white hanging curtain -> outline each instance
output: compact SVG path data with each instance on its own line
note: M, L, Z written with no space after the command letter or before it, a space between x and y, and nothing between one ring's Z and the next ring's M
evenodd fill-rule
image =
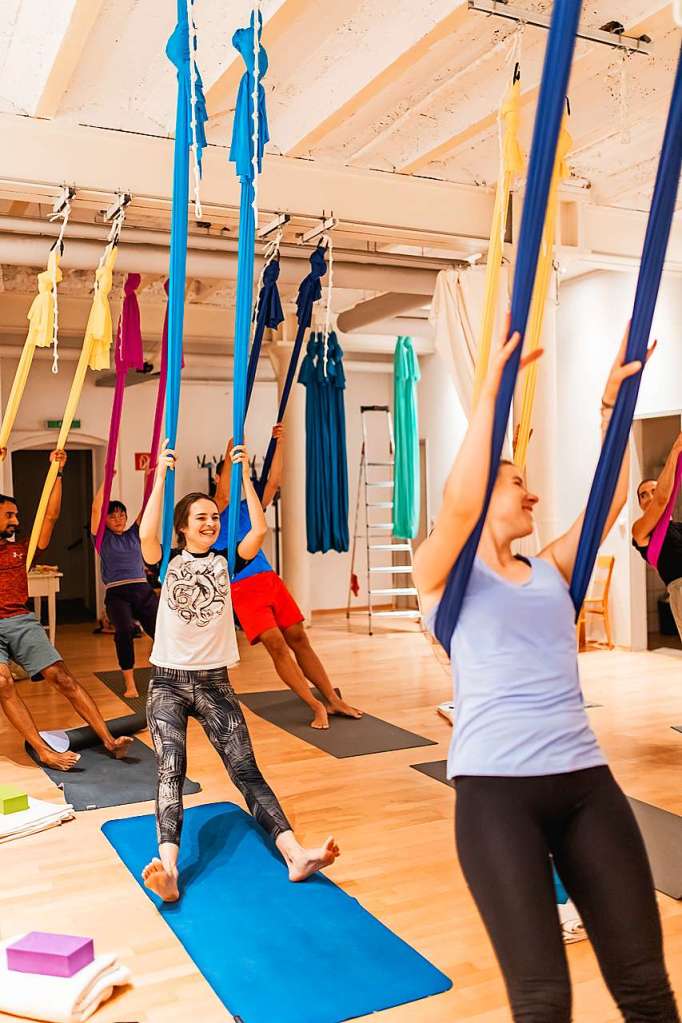
M447 269L438 273L429 319L434 329L436 352L449 367L462 408L468 420L471 416L476 355L478 346L477 325L481 323L485 292L485 267L473 267L466 270ZM501 295L505 294L507 286L507 266L502 268ZM499 313L495 336L499 336L502 318ZM506 303L500 301L503 310Z

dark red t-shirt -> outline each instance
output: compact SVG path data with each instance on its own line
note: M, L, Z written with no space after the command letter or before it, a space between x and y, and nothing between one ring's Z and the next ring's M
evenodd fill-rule
M27 613L28 585L26 564L28 548L28 541L22 541L12 542L0 541L0 620Z

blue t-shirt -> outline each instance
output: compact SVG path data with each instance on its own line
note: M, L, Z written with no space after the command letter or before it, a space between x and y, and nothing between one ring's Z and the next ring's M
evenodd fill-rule
M120 584L124 582L147 582L142 554L138 523L134 523L131 527L121 534L117 534L106 528L100 552L102 579L105 585Z
M237 582L255 575L273 571L272 567L264 553L261 549L243 570L236 573L232 581ZM237 542L241 542L250 530L251 524L247 501L245 499L240 502ZM229 504L221 514L221 530L215 548L227 548L228 536L228 522Z
M557 569L544 559L532 558L530 580L520 585L507 581L476 557L451 645L455 711L453 732L448 759L448 776L535 776L565 773L606 764L586 716L578 672L573 605L567 584ZM437 606L427 616L427 627L434 630Z

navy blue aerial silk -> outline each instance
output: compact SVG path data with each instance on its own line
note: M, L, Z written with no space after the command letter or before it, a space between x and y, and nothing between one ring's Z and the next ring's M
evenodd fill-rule
M188 225L189 187L189 160L192 141L191 122L191 78L188 13L186 0L177 0L177 25L166 46L166 56L176 67L178 84L175 133L170 250L166 400L166 432L171 448L176 447L180 394ZM173 472L167 472L164 494L162 545L163 552L161 578L165 575L172 544L175 495L175 477ZM200 169L203 151L206 145L205 126L207 115L201 77L197 69L195 97L197 152Z
M579 0L562 0L554 4L547 45L534 128L523 213L518 246L511 306L510 336L517 331L523 336L525 332L531 301L548 197L572 60L581 5ZM520 344L506 365L496 403L491 450L489 480L482 513L476 526L452 569L438 609L435 626L436 637L448 653L468 583L488 508L505 437L521 354Z
M627 347L626 361L640 360L644 365L667 246L674 214L682 164L682 49L681 45L673 93L660 158L642 254ZM571 585L571 596L578 613L583 603L617 483L633 419L641 378L641 371L621 385L601 451L586 509Z
M236 301L234 339L233 406L233 436L235 446L243 444L246 407L248 361L253 299L255 242L254 181L253 97L255 72L254 57L254 24L255 12L252 12L249 28L238 29L233 36L233 45L243 58L246 68L239 85L234 118L232 139L229 160L233 162L241 184ZM241 464L232 464L231 479L231 493L235 498L230 501L228 515L228 562L230 574L234 571L240 503L238 499L242 486ZM259 59L257 166L260 174L264 148L269 138L264 88L261 83L268 69L267 55L262 46L258 49ZM259 13L258 30L259 40L262 32L262 18Z
M311 334L299 376L299 382L306 387L306 504L307 548L310 553L334 551L344 552L349 550L348 505L348 478L344 400L345 380L343 356L336 334L332 332L328 337L326 372L324 354L324 337L323 333Z
M327 267L322 246L318 245L310 256L311 270L301 283L297 298L297 313L298 327L291 358L281 395L277 417L277 422L281 422L284 416L293 384L306 330L310 327L314 303L321 297L321 278L325 275ZM271 468L276 446L275 438L271 438L264 461L259 482L260 492L264 490Z
M263 337L266 328L275 329L283 322L284 318L277 282L280 270L279 259L276 258L265 268L262 285L258 299L253 341L249 357L245 405L247 414L249 408L259 360Z

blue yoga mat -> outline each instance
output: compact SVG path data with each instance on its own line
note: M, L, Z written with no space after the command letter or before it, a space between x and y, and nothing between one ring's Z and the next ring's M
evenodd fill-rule
M449 990L451 981L332 882L319 874L300 885L289 882L284 863L266 836L249 815L231 803L214 803L192 808L185 813L180 860L181 901L166 905L147 892L214 991L232 1014L249 1023L338 1023ZM154 816L148 815L106 822L101 829L139 884L142 869L157 852Z

